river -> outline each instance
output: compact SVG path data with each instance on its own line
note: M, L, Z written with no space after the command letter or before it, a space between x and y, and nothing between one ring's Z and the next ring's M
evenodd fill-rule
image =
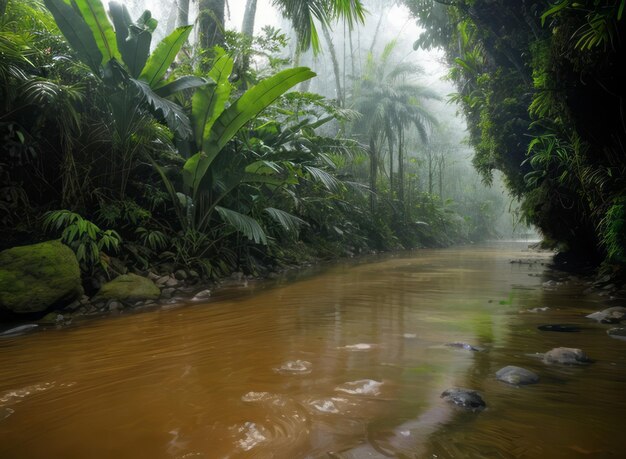
M626 426L626 342L608 337L607 326L585 319L585 314L621 303L596 294L582 294L588 285L547 268L548 254L525 251L526 244L496 243L477 247L423 250L334 265L294 280L260 284L223 292L207 303L96 320L78 326L0 340L0 457L4 459L43 458L187 459L196 458L527 458L626 457L626 443L621 436ZM488 407L480 413L464 412L440 399L441 392L456 385L480 391ZM594 362L583 366L547 365L535 355L560 346L582 348ZM540 375L538 385L515 387L496 380L494 372L506 365L519 365ZM578 324L580 332L562 333L538 330L539 324ZM452 342L464 342L481 349L477 352L445 345Z

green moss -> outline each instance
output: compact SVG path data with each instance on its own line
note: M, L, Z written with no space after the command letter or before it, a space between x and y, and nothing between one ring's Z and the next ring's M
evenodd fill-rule
M54 305L72 301L82 295L81 279L79 266L74 254L69 248L58 241L50 241L34 245L17 247L0 252L0 308L18 313L29 313L43 311Z
M134 274L126 274L118 277L112 281L105 284L98 293L96 297L100 299L138 300L153 299L157 299L160 295L160 290L151 280Z

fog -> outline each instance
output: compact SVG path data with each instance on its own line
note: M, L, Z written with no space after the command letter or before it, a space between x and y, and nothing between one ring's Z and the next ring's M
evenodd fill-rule
M334 50L339 76L333 66L330 44L318 24L321 48L319 55L311 49L301 53L296 51L296 36L290 24L273 5L271 0L258 0L254 28L255 34L261 34L265 26L279 29L289 37L289 45L281 52L286 61L312 68L319 75L304 89L335 99L345 98L345 108L356 108L354 94L366 70L368 57L374 61L380 58L386 46L395 41L388 65L397 65L401 63L417 65L420 70L408 78L412 83L416 83L436 93L440 100L424 100L422 105L437 118L437 126L431 127L430 142L426 145L415 132L407 132L407 154L416 169L414 173L418 188L424 191L437 192L442 200L454 200L456 207L467 205L468 196L491 203L494 212L500 215L498 233L504 236L512 233L517 224L513 215L518 205L507 195L499 176L495 174L491 187L486 186L471 165L472 151L468 144L465 120L458 114L458 107L449 102L449 96L457 90L446 77L449 69L441 49L413 50L413 44L422 31L402 2L383 0L367 0L363 2L368 12L364 24L359 24L351 31L343 20L330 23L329 34ZM148 8L160 22L154 38L156 42L175 27L177 1L125 0L134 18ZM246 0L231 0L226 3L225 18L225 29L241 31ZM193 23L198 13L196 0L190 3L189 20ZM266 60L252 57L252 65L261 71L267 64ZM436 178L437 183L433 183L433 166L436 162L440 170ZM343 93L338 94L338 83Z

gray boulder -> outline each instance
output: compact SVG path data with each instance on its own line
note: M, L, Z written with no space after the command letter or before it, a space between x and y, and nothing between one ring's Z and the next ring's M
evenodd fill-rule
M518 386L521 385L536 384L539 380L538 375L533 372L517 366L506 366L496 372L496 379L505 383Z
M486 406L486 404L478 392L470 389L462 388L449 388L441 394L441 398L450 403L469 411L475 412L483 410Z
M626 319L626 307L617 306L615 307L611 307L604 310L595 312L585 317L596 321L602 323L618 323Z
M555 363L569 365L585 364L590 362L590 361L586 354L580 349L575 348L559 347L560 348L555 348L547 352L543 355L543 361L550 364Z
M83 293L79 264L72 250L58 241L50 241L32 245L16 247L0 252L0 310L10 311L14 313L32 313L44 311L52 306L64 306L81 297Z
M127 300L134 301L150 299L155 300L159 298L161 292L154 282L148 278L139 276L135 274L125 274L118 277L102 286L95 298L97 300L108 299Z
M617 328L613 328L608 330L607 333L610 337L623 340L626 340L626 327L621 327Z

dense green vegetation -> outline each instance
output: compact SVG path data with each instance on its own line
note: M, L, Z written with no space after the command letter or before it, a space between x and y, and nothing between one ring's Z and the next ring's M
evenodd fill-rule
M625 50L623 13L626 2L622 0L556 1L524 1L516 2L481 0L404 0L427 31L415 43L416 47L444 46L452 68L451 76L460 89L457 98L468 120L471 142L475 149L474 164L488 181L494 169L504 172L510 191L522 199L523 216L561 249L612 263L623 263L626 252L626 234L624 228L626 189L624 180L626 128L624 121L624 72L622 62Z
M444 199L445 130L426 102L441 97L417 83L417 67L393 60L394 41L379 54L372 48L360 65L362 75L352 75L350 88L335 75L341 91L334 100L307 91L307 82L316 75L306 67L292 66L283 53L289 38L272 27L252 38L249 13L257 3L248 1L248 31L241 34L225 29L218 5L207 17L203 8L219 2L200 2L198 42L190 43L193 28L183 14L158 44L151 41L159 23L148 10L134 20L125 5L113 2L107 6L99 0L12 0L0 3L0 132L2 136L0 212L2 248L58 237L75 252L84 274L112 277L128 269L170 272L182 267L212 279L237 270L259 275L285 263L425 245L438 246L494 235L498 209L460 188L458 192L471 212L464 213L452 199ZM297 42L295 62L307 52L319 53L322 47L312 16L320 24L331 45L330 25L341 19L348 30L365 20L366 10L359 0L310 2L275 2L293 25ZM416 150L423 152L423 160L408 154Z

